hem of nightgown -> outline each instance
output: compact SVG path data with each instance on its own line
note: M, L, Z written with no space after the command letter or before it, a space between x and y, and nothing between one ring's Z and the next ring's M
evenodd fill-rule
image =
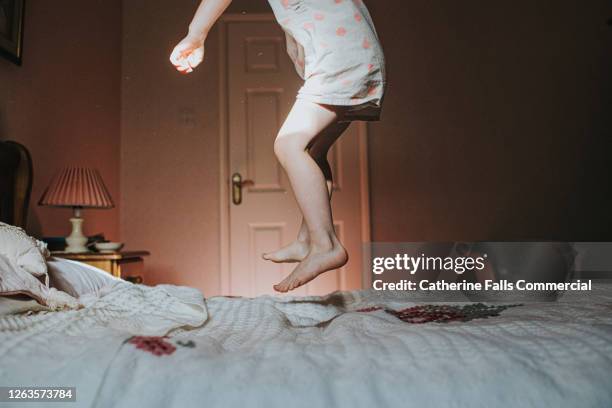
M338 113L338 122L365 121L380 121L382 106L382 102L383 98L357 99L347 99L329 98L303 94L298 94L296 98L310 101L326 107Z
M370 122L378 122L382 119L381 118L380 114L376 116L355 116L345 117L338 119L339 124L340 123L357 121Z
M341 123L343 122L362 121L373 122L380 121L381 115L381 109L377 109L376 111L371 111L365 114L362 114L358 112L340 112L337 122Z
M379 97L354 99L355 98L340 98L324 97L310 94L298 93L295 99L302 99L317 103L328 105L337 106L348 106L352 107L360 105L365 105L369 103L374 103L374 101L379 101L383 98Z

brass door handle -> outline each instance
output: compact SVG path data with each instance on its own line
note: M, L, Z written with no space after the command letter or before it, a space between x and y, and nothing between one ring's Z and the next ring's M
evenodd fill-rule
M234 205L239 205L242 201L242 190L243 186L247 186L254 185L254 181L249 179L243 180L240 173L237 172L232 175L231 181L232 189L232 201Z

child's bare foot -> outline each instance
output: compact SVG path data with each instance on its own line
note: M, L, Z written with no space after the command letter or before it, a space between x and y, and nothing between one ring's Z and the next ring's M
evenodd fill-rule
M300 262L307 256L309 248L308 243L304 241L296 240L290 244L275 251L262 254L263 259L278 263L287 262Z
M309 253L307 255L293 271L293 272L277 285L274 285L274 289L279 292L287 292L307 283L315 278L320 274L341 267L347 263L348 259L348 255L346 251L339 241L335 238L333 244L323 247L311 246Z

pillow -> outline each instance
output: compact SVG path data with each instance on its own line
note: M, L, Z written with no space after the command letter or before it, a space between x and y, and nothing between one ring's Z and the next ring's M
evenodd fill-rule
M28 296L24 295L16 295L12 296L0 296L0 316L4 316L14 314L28 312L46 311L50 309L42 305L32 298Z
M50 256L45 244L27 235L23 229L4 223L0 222L0 254L3 255L13 263L34 276L41 278L45 285L48 285L48 278L47 274L46 259Z
M40 304L48 307L52 310L71 309L79 308L81 306L75 298L54 288L49 288L32 274L26 271L19 265L4 255L0 253L0 296L26 295L34 299Z
M51 257L47 264L51 287L69 294L76 298L86 294L98 294L102 288L112 285L121 280L102 270L81 262Z

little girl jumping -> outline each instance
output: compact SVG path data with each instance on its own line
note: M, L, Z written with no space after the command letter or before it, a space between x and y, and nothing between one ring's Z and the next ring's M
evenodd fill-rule
M276 19L286 34L287 51L304 83L296 97L296 101L278 133L274 145L274 152L287 174L303 217L297 239L292 243L271 253L263 254L263 258L275 262L300 262L292 273L273 288L280 292L287 292L307 283L322 273L341 267L348 261L348 254L335 233L331 211L332 174L327 158L328 151L353 120L379 121L386 83L384 56L370 15L362 0L269 0ZM230 4L232 0L202 0L189 27L188 34L172 51L170 60L180 73L191 73L204 59L204 41L212 26Z

